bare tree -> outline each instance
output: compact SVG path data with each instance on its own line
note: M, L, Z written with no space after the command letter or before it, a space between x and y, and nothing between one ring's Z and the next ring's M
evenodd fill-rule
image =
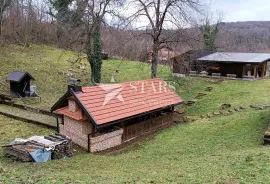
M158 60L158 52L161 44L165 44L169 42L173 42L169 35L163 35L164 30L169 29L178 28L184 24L189 22L193 12L199 12L200 5L199 0L134 0L131 2L137 9L136 13L129 17L132 21L136 20L140 20L142 17L146 17L148 23L145 34L151 35L152 41L152 68L151 77L154 78L156 77Z
M84 25L86 36L86 49L87 57L91 67L91 80L93 84L102 82L101 81L102 54L101 31L101 27L106 24L105 16L109 14L112 16L116 15L115 8L123 3L123 0L76 0L77 4L77 16L83 18L82 24Z
M8 6L10 6L12 4L12 0L0 0L0 38L2 34L2 30L3 16L4 12Z
M102 52L101 35L101 28L105 21L105 15L108 14L114 15L117 13L113 10L117 5L121 5L123 0L68 0L63 2L62 0L50 0L51 5L57 12L55 17L57 18L58 24L61 24L61 30L65 28L66 30L67 25L74 27L81 27L83 31L82 32L81 37L85 37L85 48L88 60L90 64L91 68L91 80L93 84L102 82L101 81ZM70 21L64 21L68 19Z

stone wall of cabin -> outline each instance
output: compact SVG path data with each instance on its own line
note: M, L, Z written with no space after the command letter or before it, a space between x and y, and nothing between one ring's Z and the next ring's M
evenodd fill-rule
M108 149L119 145L123 143L122 142L123 129L119 129L114 131L93 137L90 138L90 148L91 152L96 152Z
M93 137L90 138L90 152L96 152L108 149L122 144L123 142L148 132L154 131L158 128L163 126L173 121L173 113L171 112L166 114L151 118L147 120L142 121L129 126L124 126L124 128L120 128L114 131L106 133L98 133ZM74 119L64 116L64 124L59 123L59 129L60 133L67 136L72 139L73 142L88 150L88 134L93 133L94 129L93 125L88 121L78 121ZM132 131L132 134L128 133Z
M60 123L59 125L59 129L60 133L67 136L72 139L73 142L77 144L86 149L88 149L88 134L92 133L94 130L94 128L92 124L88 120L86 121L78 121L74 119L64 116L64 125Z

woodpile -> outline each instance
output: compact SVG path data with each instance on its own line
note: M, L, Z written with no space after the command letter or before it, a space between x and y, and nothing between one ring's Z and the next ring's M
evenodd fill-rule
M54 150L52 152L52 159L60 159L64 157L71 157L73 156L72 149L72 143L71 139L69 139L65 136L57 133L54 135L44 136L44 138L54 142L60 142L65 141L62 144L56 145Z
M2 146L5 147L4 152L7 155L12 156L18 159L23 161L28 162L32 161L32 159L29 153L30 152L36 149L44 149L46 148L45 145L42 145L34 141L30 141L23 143L19 143L10 145Z
M49 146L32 140L30 140L26 142L13 143L5 146L4 153L9 156L12 156L20 160L27 162L31 162L33 160L32 159L29 153L34 151L38 149L44 149L49 148ZM45 137L43 138L56 143L56 145L51 151L51 159L60 159L65 157L69 157L73 156L72 149L72 140L63 135L56 133L54 135L44 136Z

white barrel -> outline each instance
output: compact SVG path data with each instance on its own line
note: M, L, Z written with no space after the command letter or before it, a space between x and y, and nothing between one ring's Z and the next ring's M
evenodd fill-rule
M30 89L30 96L32 96L36 94L37 87L36 86L32 86L31 84Z

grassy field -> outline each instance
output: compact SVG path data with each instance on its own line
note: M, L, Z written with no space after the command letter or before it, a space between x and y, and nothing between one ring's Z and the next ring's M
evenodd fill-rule
M36 164L28 163L21 163L8 159L1 154L0 159L2 173L0 175L0 180L9 183L23 182L34 183L65 183L69 182L76 183L171 183L221 183L225 182L240 183L270 183L270 178L269 174L270 170L270 150L268 146L262 146L262 138L264 130L269 123L269 110L261 111L248 111L228 116L198 121L191 124L180 124L173 128L165 130L160 133L153 139L140 143L134 148L116 156L109 156L90 154L80 154L72 158ZM7 143L9 139L16 137L26 137L37 133L41 135L49 132L49 131L5 118L0 116L0 122L1 130L0 135L2 143ZM3 129L12 131L3 132Z
M202 92L205 87L208 86L214 87L212 92L203 92L207 94L204 98L197 100L195 105L187 109L187 114L192 115L199 115L219 110L222 104L230 104L234 107L239 106L246 106L260 104L270 104L270 97L269 93L270 85L270 79L255 81L224 81L221 83L211 83L205 84L205 82L200 82L201 86L199 87ZM199 91L197 87L196 91Z
M32 82L37 86L38 93L41 97L41 103L34 103L30 105L42 108L49 109L67 90L68 79L72 76L82 80L82 85L87 86L91 85L90 80L90 69L89 64L85 58L84 54L78 55L79 54L68 51L42 45L33 45L29 48L24 48L20 46L11 45L0 48L0 58L1 64L0 77L0 93L9 94L9 85L6 81L7 76L14 70L20 70L29 72L36 80ZM148 64L136 62L129 62L114 60L103 61L102 76L102 82L106 83L110 82L112 77L118 82L146 79L150 78L150 65ZM160 66L158 70L158 76L166 79L170 74L170 69L167 67ZM85 70L79 68L83 65L87 66Z
M31 112L21 109L16 108L9 106L1 104L0 105L0 112L1 112L13 115L27 119L36 121L40 121L42 123L55 126L56 128L56 121L55 117L45 115L38 113Z
M185 124L179 124L175 127L162 131L153 138L139 143L133 148L127 149L124 153L112 156L81 153L72 158L36 164L18 162L4 156L0 147L0 182L7 183L189 183L270 183L270 147L262 145L264 131L269 124L269 109L263 110L247 110L230 115L199 120L193 123ZM1 77L0 84L2 84L1 92L8 92L8 85L3 78L18 65L18 69L27 69L37 79L35 83L38 87L38 91L42 98L42 102L31 105L47 109L66 91L67 74L58 73L60 69L66 73L70 69L78 71L76 77L81 78L84 85L89 85L89 72L83 72L70 62L78 58L74 53L45 46L34 45L30 48L24 48L16 46L11 46L1 49L0 59L3 64L0 71ZM193 100L197 93L202 92L208 94L201 99L195 99L195 105L185 108L186 114L192 116L218 111L223 103L228 103L234 106L247 106L253 104L270 104L270 99L269 95L270 79L252 82L242 81L215 81L195 78L179 79L171 77L170 67L159 67L158 75L164 79L173 81L177 92L185 100ZM103 82L109 82L112 75L117 82L149 78L150 72L149 65L135 62L105 61L103 65ZM1 145L7 144L17 137L25 138L34 135L48 135L51 131L37 126L31 125L0 116L0 135ZM205 92L205 87L213 87L213 92Z

